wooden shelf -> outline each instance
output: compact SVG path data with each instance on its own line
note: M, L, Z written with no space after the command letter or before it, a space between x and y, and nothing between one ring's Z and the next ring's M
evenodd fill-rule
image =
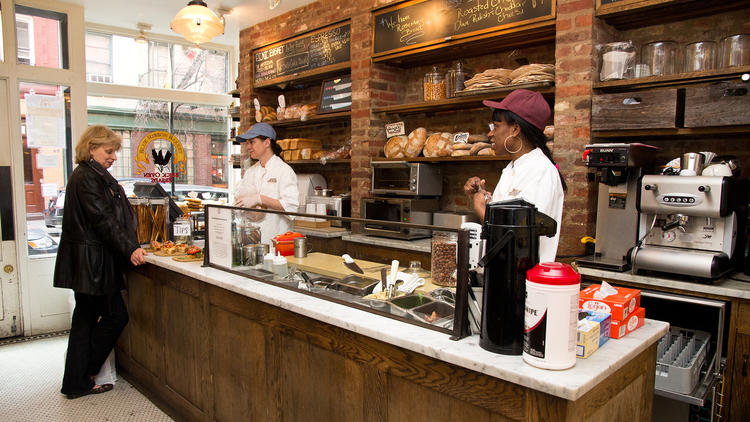
M389 106L373 107L373 113L398 114L407 114L430 113L444 111L465 110L468 108L485 108L481 101L489 99L495 100L504 98L511 92L516 89L523 88L537 91L549 98L554 94L555 87L550 83L542 83L540 84L526 84L514 86L510 86L487 92L480 93L476 95L456 97L442 100Z
M632 29L641 27L678 21L691 18L710 15L744 8L750 6L750 0L622 0L613 3L597 6L595 15L616 28L620 30Z
M608 92L615 92L648 89L662 87L691 85L719 81L738 79L744 74L750 73L750 66L740 66L738 67L724 68L715 70L696 72L683 73L671 75L653 76L643 78L598 82L593 83L593 88Z
M592 131L592 137L597 138L658 138L681 137L705 137L719 135L725 136L734 135L745 135L750 134L750 125L742 125L740 126L723 126L695 128L650 129L599 131Z
M309 164L315 165L341 164L350 164L352 160L348 159L336 159L326 160L325 164L324 164L319 160L301 160L287 161L286 163L290 165L305 165L303 164L311 165Z
M371 162L390 161L422 162L452 162L456 163L461 162L470 162L493 161L511 161L511 157L506 155L504 156L474 156L452 157L427 157L405 158L394 159L382 157L377 157L371 158Z
M284 127L297 127L318 124L335 121L350 121L351 113L350 111L343 111L341 112L328 113L322 114L318 114L310 116L304 121L298 118L294 119L287 119L265 122L277 128Z

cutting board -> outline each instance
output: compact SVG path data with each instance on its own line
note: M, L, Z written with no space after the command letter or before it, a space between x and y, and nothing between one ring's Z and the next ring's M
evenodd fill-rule
M341 256L334 255L317 252L309 253L306 258L296 258L292 256L287 257L288 263L296 265L298 269L335 278L341 278L348 275L357 274L345 266ZM365 272L364 276L380 280L380 273L382 268L386 268L390 273L390 264L385 264L359 259L355 259L356 264ZM433 285L427 272L424 285L416 290L420 292L428 292L442 286ZM406 267L400 266L398 271L405 271Z

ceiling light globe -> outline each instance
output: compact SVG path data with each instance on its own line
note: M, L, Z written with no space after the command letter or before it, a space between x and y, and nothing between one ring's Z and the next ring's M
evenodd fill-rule
M198 44L209 41L219 35L224 34L224 26L219 17L212 11L200 0L192 0L186 7L179 11L170 24L170 28L182 36L189 41Z

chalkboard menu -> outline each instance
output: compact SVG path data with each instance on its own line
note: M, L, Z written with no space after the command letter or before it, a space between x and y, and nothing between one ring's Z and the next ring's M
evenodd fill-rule
M503 28L522 25L537 21L554 18L556 0L415 0L373 12L373 55L416 47L425 44L431 44L442 41L449 37L466 37Z
M332 27L326 28L291 39L267 46L254 52L254 80L256 84L265 81L306 71L350 61L350 24L346 23Z
M340 111L351 110L352 96L351 86L352 82L350 77L342 77L324 81L322 87L321 100L319 108L319 113L333 112Z

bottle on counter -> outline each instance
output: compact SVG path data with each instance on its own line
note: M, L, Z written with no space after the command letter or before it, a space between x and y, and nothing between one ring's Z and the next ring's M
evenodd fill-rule
M264 257L263 262L263 269L270 272L273 272L274 258L274 256L273 251L269 251Z
M276 277L281 278L286 277L288 273L287 259L279 253L273 259L273 272Z

